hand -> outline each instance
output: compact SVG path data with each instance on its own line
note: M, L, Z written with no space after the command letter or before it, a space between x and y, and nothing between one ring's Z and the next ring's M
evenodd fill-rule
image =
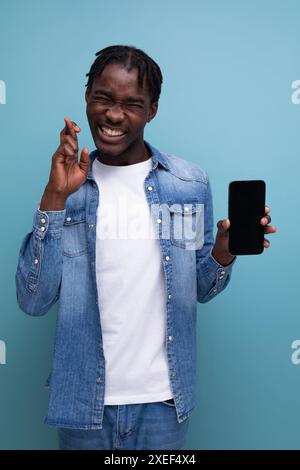
M52 158L51 170L48 184L45 191L48 193L54 194L63 200L67 199L69 195L77 190L86 180L88 174L89 162L89 153L87 148L83 148L80 158L78 163L78 144L77 133L81 131L75 122L71 122L68 118L64 118L65 122L65 126L60 133L60 144Z
M273 233L277 231L277 230L275 226L270 226L266 224L269 224L271 222L271 218L269 214L270 210L268 207L265 207L265 213L266 215L261 219L260 223L265 226L264 234ZM270 246L270 242L265 237L264 240L263 244L264 248L268 248Z
M214 258L221 264L225 266L231 262L235 257L229 253L228 247L229 235L230 220L228 218L218 221L217 225L218 231L217 230L216 241L212 253ZM260 223L265 226L264 232L265 234L272 233L276 232L276 227L267 225L267 224L271 222L270 212L270 208L266 206L265 209L265 217L261 218ZM268 248L270 246L270 242L265 237L263 243L264 248Z

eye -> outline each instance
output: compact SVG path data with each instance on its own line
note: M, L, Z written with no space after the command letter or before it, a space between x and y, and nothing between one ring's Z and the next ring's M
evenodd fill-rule
M107 98L105 97L101 97L102 96L98 97L94 97L94 101L95 101L106 104L110 102L111 101Z
M142 105L141 105L137 103L129 103L127 106L131 107L129 108L138 109L143 109Z

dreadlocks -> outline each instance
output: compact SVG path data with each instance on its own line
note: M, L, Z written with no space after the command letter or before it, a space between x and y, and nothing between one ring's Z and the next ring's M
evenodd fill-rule
M112 63L119 63L129 70L136 67L138 70L138 85L143 88L144 78L146 75L146 77L149 88L151 103L158 101L161 91L161 85L163 81L162 74L159 65L143 51L133 46L117 45L113 45L105 48L96 53L96 58L89 71L86 75L88 79L86 86L87 88L91 88L96 75L100 75L107 64Z

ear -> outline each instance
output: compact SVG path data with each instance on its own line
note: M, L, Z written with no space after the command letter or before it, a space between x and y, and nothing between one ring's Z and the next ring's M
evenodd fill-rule
M87 103L90 95L90 90L91 89L87 88L85 94L85 100Z
M155 116L157 112L158 108L158 101L154 102L150 105L150 110L148 114L147 122L150 122Z

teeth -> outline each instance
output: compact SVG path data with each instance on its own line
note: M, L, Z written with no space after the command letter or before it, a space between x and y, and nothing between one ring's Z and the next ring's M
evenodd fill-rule
M108 128L101 126L101 128L104 134L111 136L120 136L124 134L124 132L116 130L112 130Z

